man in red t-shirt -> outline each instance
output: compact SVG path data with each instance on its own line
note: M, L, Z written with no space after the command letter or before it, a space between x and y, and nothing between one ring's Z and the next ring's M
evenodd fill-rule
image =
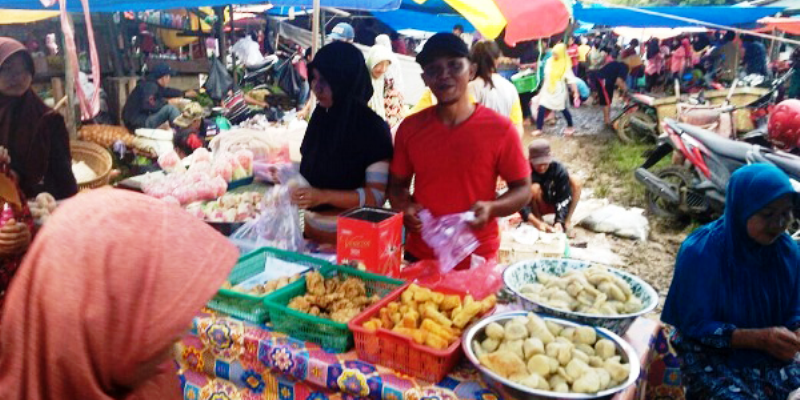
M390 171L389 198L393 208L404 212L404 222L407 229L406 255L409 260L434 259L435 255L420 236L421 223L417 215L420 210L427 208L435 217L474 210L476 218L470 223L480 244L475 254L488 259L496 257L500 242L496 218L510 215L518 211L530 201L530 166L524 155L519 135L510 120L489 109L471 102L468 93L468 83L475 74L477 68L469 62L467 46L456 36L449 33L439 33L430 38L416 59L423 69L423 79L438 101L437 105L406 118L399 127L395 142L395 150ZM495 192L498 176L508 182L508 191L498 198ZM409 190L412 178L416 179L413 196Z

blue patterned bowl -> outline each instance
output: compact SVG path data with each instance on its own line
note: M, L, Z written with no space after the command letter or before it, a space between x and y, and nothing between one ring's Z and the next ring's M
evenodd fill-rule
M599 315L576 312L553 308L544 304L529 299L521 294L518 290L525 284L538 282L537 273L544 272L556 276L560 276L571 270L590 268L594 263L569 259L545 259L527 260L516 263L506 268L503 274L504 283L515 295L519 304L523 309L540 314L544 314L591 326L605 328L619 335L623 335L634 321L638 317L654 310L658 303L658 294L651 286L641 279L628 273L613 268L607 267L609 271L624 280L630 285L633 292L641 301L643 306L641 310L631 314L609 315Z

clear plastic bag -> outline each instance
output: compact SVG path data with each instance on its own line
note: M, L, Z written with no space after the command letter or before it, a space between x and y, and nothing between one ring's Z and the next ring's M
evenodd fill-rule
M252 243L257 247L269 247L296 252L302 252L305 246L298 208L291 201L291 191L298 187L307 187L308 183L295 169L282 171L281 181L286 184L276 185L269 189L262 200L262 213L256 218L246 223L231 235L232 240Z
M421 237L433 250L439 262L439 270L442 274L450 272L460 263L468 257L478 248L479 244L468 223L475 218L474 213L470 212L433 217L429 210L423 210L418 214L422 224Z

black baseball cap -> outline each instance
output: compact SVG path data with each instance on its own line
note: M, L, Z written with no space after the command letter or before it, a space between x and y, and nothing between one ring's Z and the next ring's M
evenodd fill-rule
M469 57L469 50L465 42L457 36L451 33L437 33L428 39L420 53L416 57L416 61L423 67L441 57Z
M168 65L164 63L159 63L150 70L149 75L154 79L159 79L164 76L168 75L173 76L175 75L174 71Z

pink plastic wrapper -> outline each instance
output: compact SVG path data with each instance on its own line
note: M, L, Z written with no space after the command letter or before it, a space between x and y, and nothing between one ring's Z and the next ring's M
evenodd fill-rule
M4 226L12 219L14 219L14 214L13 209L9 203L4 203L2 210L0 213L0 226Z
M201 147L193 151L192 159L192 163L205 161L206 162L211 162L211 153L206 149Z
M433 250L439 262L439 271L443 274L448 273L469 256L478 248L479 243L468 223L474 218L474 213L470 212L455 214L449 214L436 218L427 210L423 210L418 214L422 224L421 237Z
M252 151L246 149L242 149L237 151L234 155L235 159L238 161L239 165L243 168L247 175L247 176L251 176L253 173L253 162L254 156Z
M163 153L158 159L158 163L161 168L165 171L169 172L175 170L178 165L179 167L181 160L177 153L173 150Z
M480 300L498 291L503 285L502 273L505 269L505 265L498 265L495 260L485 260L480 257L472 255L471 269L452 271L446 274L439 273L439 263L434 260L424 260L408 266L402 270L400 279L407 281L413 281L435 290L462 292L472 295L476 299Z

